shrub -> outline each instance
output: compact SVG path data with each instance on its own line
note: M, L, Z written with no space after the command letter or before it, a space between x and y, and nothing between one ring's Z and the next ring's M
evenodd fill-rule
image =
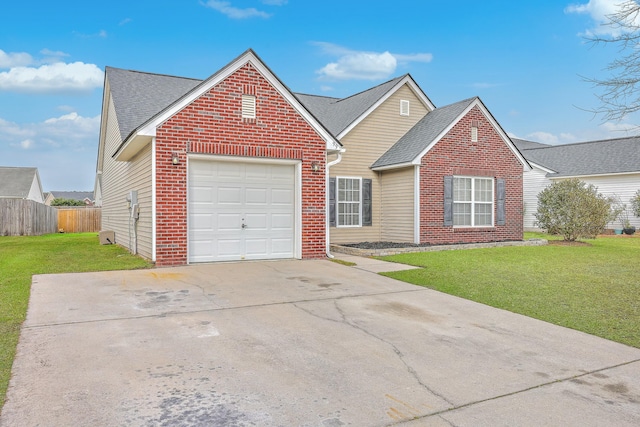
M535 215L539 227L551 234L558 234L563 236L564 240L573 241L579 238L595 238L604 228L611 218L611 200L598 193L596 187L574 178L553 183L538 194L538 209Z
M640 188L631 199L631 203L632 209L634 216L639 217L640 217Z
M72 199L56 198L51 202L51 206L85 206L85 204L83 201Z

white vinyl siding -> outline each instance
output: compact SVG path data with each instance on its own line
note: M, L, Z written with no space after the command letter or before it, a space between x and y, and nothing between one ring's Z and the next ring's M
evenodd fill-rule
M545 188L553 182L545 176L548 173L534 166L533 166L531 170L523 172L523 207L524 211L523 220L524 231L538 230L535 215L537 212L537 208L538 194Z
M337 227L360 227L362 223L362 178L338 177L337 180L336 204L337 208Z
M454 177L453 182L453 223L454 227L482 227L493 226L493 207L494 203L493 178Z

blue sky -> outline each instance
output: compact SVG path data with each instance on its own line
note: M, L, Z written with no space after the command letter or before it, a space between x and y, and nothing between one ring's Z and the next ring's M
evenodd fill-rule
M328 0L317 2L298 0L138 0L99 2L77 1L56 2L35 0L28 2L5 2L0 19L0 166L37 166L45 190L93 190L105 66L204 79L251 47L292 91L340 97L352 94L409 72L436 106L442 106L473 96L479 96L510 136L555 144L626 136L639 120L629 117L619 123L604 123L587 110L599 105L592 86L581 77L606 78L605 68L618 52L611 47L586 44L584 35L609 31L602 24L620 0L481 1L475 0L442 1L418 0L387 2Z

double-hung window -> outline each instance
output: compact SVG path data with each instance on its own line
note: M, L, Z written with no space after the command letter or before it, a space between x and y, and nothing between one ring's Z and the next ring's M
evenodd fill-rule
M337 226L342 227L358 227L362 225L361 219L362 215L362 203L361 178L337 177Z
M463 177L453 176L453 226L464 227L489 227L493 226L494 199L494 183L493 178L475 177Z
M330 226L345 227L359 227L372 225L372 179L368 178L354 177L329 177L329 222Z

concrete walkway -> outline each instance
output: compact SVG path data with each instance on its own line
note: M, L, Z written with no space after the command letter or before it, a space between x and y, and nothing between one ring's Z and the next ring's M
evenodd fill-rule
M23 327L5 407L0 417L1 427L42 426L390 426L640 426L640 350L388 278L368 271L381 268L361 259L355 268L324 260L214 264L151 270L34 276L27 319Z

